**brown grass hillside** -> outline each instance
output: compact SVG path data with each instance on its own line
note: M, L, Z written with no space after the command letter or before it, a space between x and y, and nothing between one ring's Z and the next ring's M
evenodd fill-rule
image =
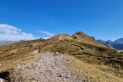
M78 32L73 35L71 36L65 34L57 35L53 37L46 41L47 42L45 46L41 48L41 52L42 51L57 52L62 53L73 55L75 57L86 62L94 64L102 64L106 65L120 69L122 69L123 67L123 55L122 53L118 53L118 51L114 49L108 47L100 43L93 38L81 32ZM77 36L77 38L74 37ZM84 35L84 40L83 38Z
M3 46L0 47L0 64L4 64L2 65L4 66L0 67L0 72L3 71L5 71L9 69L13 68L13 66L16 66L18 64L23 62L23 63L29 60L30 62L30 60L34 60L37 56L38 55L33 55L29 53L34 52L32 51L36 50L42 46L45 44L43 44L44 40L34 40L32 41L27 41L14 43Z
M98 69L98 71L102 73L103 72L108 73L112 75L113 75L113 77L123 78L123 52L119 52L116 50L108 47L100 43L94 39L94 38L87 35L81 32L78 32L71 36L66 34L60 34L50 38L51 39L43 40L38 40L19 42L3 46L0 47L0 64L4 64L4 66L0 67L0 72L8 70L15 67L16 65L27 62L34 61L37 57L38 59L38 55L30 54L32 52L36 50L39 50L39 52L52 52L56 53L57 52L63 54L67 54L74 58L76 60L83 62L84 65L95 65L91 67L94 67L96 66L96 69L93 70L93 68L91 71ZM89 68L91 68L90 67L86 67ZM85 71L87 71L86 68ZM100 67L103 66L105 67ZM81 62L80 64L82 64Z

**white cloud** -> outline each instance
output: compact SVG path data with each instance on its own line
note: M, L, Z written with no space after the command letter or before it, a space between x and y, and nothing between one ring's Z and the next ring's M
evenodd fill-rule
M0 24L0 32L10 34L12 33L15 34L19 33L21 30L22 29L19 29L13 26L5 24Z
M30 34L28 33L22 32L22 30L14 26L9 25L5 24L0 24L0 40L32 40L36 38L32 35L34 34Z
M49 39L51 37L41 37L44 39Z
M49 36L54 36L54 34L49 32L43 31L38 31L41 33L45 34Z

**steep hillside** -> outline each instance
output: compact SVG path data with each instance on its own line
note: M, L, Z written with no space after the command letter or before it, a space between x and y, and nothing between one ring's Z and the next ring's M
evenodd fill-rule
M97 64L103 64L118 68L123 68L123 59L122 59L123 57L122 52L118 53L118 51L114 49L109 48L95 40L93 40L95 39L86 35L81 32L78 32L72 36L70 36L66 35L66 36L59 40L63 34L59 35L53 37L47 41L47 45L44 46L46 47L41 48L40 52L53 52L57 53L56 52L64 54L68 54L72 55L77 58L84 61L85 62L87 62ZM83 36L85 36L84 39L83 38L82 40ZM75 38L76 37L78 38Z
M39 44L41 46L45 44L43 44L44 40L34 40L32 41L27 41L14 43L3 46L0 47L0 72L3 71L13 68L13 66L15 66L19 63L30 60L33 60L33 57L35 60L35 55L29 54L35 50L37 50L39 48ZM1 66L2 65L4 66Z
M51 39L43 40L37 40L20 42L0 47L0 72L3 72L0 74L0 78L3 78L3 76L5 72L9 72L9 74L3 79L10 80L10 82L16 82L21 77L20 81L26 82L30 82L30 79L39 82L43 81L46 82L48 81L53 82L81 82L110 82L108 81L115 82L122 82L123 80L123 52L119 52L116 50L108 47L95 40L94 38L87 35L81 32L77 32L71 36L66 34L60 34L50 38ZM45 78L50 78L48 79L42 79L41 81L40 77ZM71 77L76 77L76 79ZM27 77L29 78L27 80L26 76ZM46 53L49 52L48 54ZM44 66L43 68L41 67ZM56 69L51 69L54 68Z
M82 42L95 44L99 44L94 38L95 37L91 37L87 35L82 32L76 32L72 37L74 38L72 39ZM101 45L102 44L100 44L100 45Z
M16 43L18 41L0 41L0 46L7 44Z
M16 67L17 69L10 71L10 78L12 78L8 81L15 82L19 81L24 82L111 82L122 82L123 80L121 77L118 76L121 75L114 70L115 69L109 68L103 65L94 65L86 63L83 62L70 55L64 54L57 54L51 53L47 52L49 53L40 53L40 58L39 56L38 60L28 63L20 65L19 65ZM108 71L109 70L111 71Z

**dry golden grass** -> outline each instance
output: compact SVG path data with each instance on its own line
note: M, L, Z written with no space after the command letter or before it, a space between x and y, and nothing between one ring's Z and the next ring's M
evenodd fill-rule
M35 60L36 57L37 59L37 55L33 55L30 53L34 51L38 49L37 48L41 47L43 45L43 41L39 40L32 40L34 41L29 41L19 42L11 44L10 44L3 46L0 47L0 64L2 64L4 65L0 67L0 72L9 70L10 69L15 67L16 65L28 62Z
M4 66L2 67L0 67L0 72L8 70L15 67L16 65L21 64L27 62L33 61L39 56L35 55L30 55L29 53L37 49L37 48L40 49L41 52L48 52L46 51L53 52L57 52L66 54L70 54L69 55L68 57L71 59L72 63L68 63L69 67L69 69L73 70L74 72L80 76L84 75L86 77L92 79L92 82L123 82L123 79L113 74L113 69L117 67L117 71L121 73L118 74L122 74L123 73L122 68L123 70L123 54L119 53L116 52L118 51L110 48L109 48L102 44L94 40L94 38L89 36L82 33L76 33L75 35L71 36L65 34L57 35L47 40L42 40L44 41L37 40L21 42L15 43L0 47L0 64L4 64ZM109 71L109 69L112 69L112 71ZM99 65L100 64L102 65ZM120 70L121 68L121 71Z
M75 72L78 76L82 77L83 76L89 79L91 79L92 82L123 82L123 78L118 77L110 73L105 72L97 68L101 68L110 69L108 68L113 69L104 65L94 65L86 63L83 62L79 60L72 56L69 55L67 56L70 60L70 62L67 62L68 66L69 69Z
M41 53L42 51L44 52L48 51L49 52L58 52L60 53L72 55L81 60L85 62L87 62L93 64L102 64L110 66L115 68L122 69L123 69L123 54L117 53L117 50L106 47L106 48L99 45L98 46L96 45L87 43L81 42L74 40L61 40L56 42L55 42L51 44L49 44L47 45L42 48L41 49Z
M11 60L10 60L6 62L5 61L1 62L3 65L4 63L4 65L0 67L0 72L9 71L7 70L14 69L17 65L26 63L31 62L36 60L39 56L38 54L31 54L30 52L31 55L21 58L23 59L13 60L15 61Z
M76 32L73 36L74 39L78 41L87 43L99 46L106 47L106 46L102 44L95 40L95 38L87 35L82 32Z

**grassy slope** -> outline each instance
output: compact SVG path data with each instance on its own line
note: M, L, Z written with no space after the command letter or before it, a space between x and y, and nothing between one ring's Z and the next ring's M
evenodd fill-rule
M115 82L118 80L121 82L123 81L123 53L118 53L118 51L114 49L107 47L104 45L98 42L93 39L90 39L93 41L89 41L89 38L92 38L90 37L88 37L88 39L83 41L81 38L81 40L75 39L69 39L71 36L68 39L68 36L65 38L61 40L58 40L60 36L61 35L54 37L48 41L47 40L47 45L40 50L42 52L58 52L64 54L68 54L72 57L74 57L73 63L74 62L78 60L78 66L75 67L78 67L71 70L73 70L77 73L80 73L75 70L77 70L81 69L85 71L85 76L87 76L89 78L94 78L94 76L92 75L103 77L99 80L97 77L95 81L100 81L102 82L112 80L110 81ZM81 65L81 68L79 68L79 65ZM111 79L108 78L110 75ZM72 68L71 65L70 68ZM85 67L82 67L83 66ZM106 79L107 77L107 80Z
M68 57L70 60L69 61L71 62L67 62L68 66L69 69L74 71L77 75L81 77L82 76L83 76L89 79L93 82L123 82L123 77L119 77L121 76L116 74L118 73L115 73L115 71L110 72L99 70L101 69L110 70L108 69L113 70L115 69L108 67L104 65L95 65L86 63L79 60L72 56L68 55Z
M2 64L4 65L0 67L0 72L8 70L15 67L17 64L21 64L27 62L35 60L38 56L39 55L31 54L31 51L32 53L35 49L36 51L38 46L39 47L42 46L44 41L38 40L32 40L34 41L29 41L19 42L11 44L10 44L3 46L0 47L0 64Z
M82 74L88 78L91 78L92 81L97 82L110 82L108 81L115 82L122 82L123 80L123 71L122 69L123 57L122 53L117 53L117 50L116 50L109 48L101 47L96 45L88 44L83 42L79 42L74 40L67 41L65 41L62 40L47 46L41 49L41 52L58 52L62 54L69 54L68 57L70 57L72 61L70 62L74 62L74 65L73 65L70 63L68 64L69 68L70 69L74 71L77 75L81 76L81 74ZM85 72L80 72L80 71L84 71Z
M62 40L47 46L41 49L41 51L57 52L67 54L69 54L79 59L80 60L84 60L82 61L94 64L102 64L117 68L118 69L122 69L123 67L123 54L119 53L117 53L117 51L113 49L109 48L102 47L90 44L84 43L85 42L80 42L73 40L71 40L67 42Z
M68 54L72 57L70 58L74 58L73 62L78 61L77 68L73 69L70 65L70 68L75 71L78 75L80 73L76 71L83 68L85 72L87 74L86 72L90 72L86 76L94 78L93 73L93 71L95 75L97 73L96 77L97 76L100 74L103 78L103 73L107 74L107 76L112 76L112 78L120 79L122 79L123 73L122 68L123 70L123 53L118 53L117 50L112 49L96 41L95 41L93 37L90 37L80 32L79 32L74 35L70 36L65 34L57 35L47 40L39 41L41 40L27 41L19 43L15 43L8 45L0 47L0 64L4 64L5 65L1 68L0 66L0 72L12 68L18 64L27 62L35 60L38 56L36 55L30 55L29 53L35 50L40 49L40 52L57 52L61 53ZM79 67L79 63L81 66L81 67L80 69ZM9 66L9 68L6 67ZM93 68L93 69L90 68L94 67ZM82 67L83 66L84 64L84 67ZM98 73L96 72L100 72Z

